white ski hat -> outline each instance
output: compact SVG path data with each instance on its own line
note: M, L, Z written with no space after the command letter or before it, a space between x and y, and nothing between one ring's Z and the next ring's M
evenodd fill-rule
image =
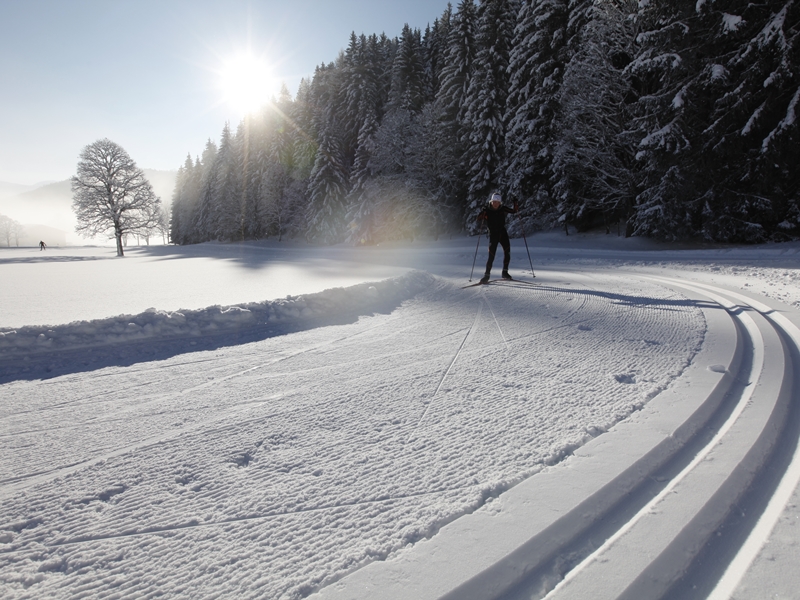
M496 202L502 202L501 195L498 193L494 193L491 195L490 202L498 201Z

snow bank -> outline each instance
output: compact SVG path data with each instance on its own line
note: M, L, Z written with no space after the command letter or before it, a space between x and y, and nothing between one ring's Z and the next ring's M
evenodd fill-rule
M142 313L88 321L79 321L57 326L26 326L14 329L0 329L0 359L10 358L38 353L142 341L232 333L258 326L274 324L297 324L310 321L323 322L344 314L368 314L388 305L394 306L429 287L436 279L426 272L414 271L405 275L378 282L364 283L345 288L332 288L318 293L287 297L277 300L229 306L213 306L197 310L165 311L151 308Z

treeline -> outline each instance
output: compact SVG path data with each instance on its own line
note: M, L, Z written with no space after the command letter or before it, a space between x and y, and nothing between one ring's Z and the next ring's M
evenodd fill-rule
M286 89L274 103L242 121L234 131L226 124L218 144L209 141L201 156L187 159L179 173L172 204L171 240L178 243L291 236L321 242L377 243L384 240L434 236L460 230L475 231L477 214L492 190L518 201L523 212L515 227L583 229L605 226L608 231L672 240L700 237L713 241L754 242L800 238L800 142L796 117L800 100L800 1L657 0L462 0L454 10L451 6L423 32L406 26L399 37L354 35L335 62L318 66L311 81L302 81L293 100Z

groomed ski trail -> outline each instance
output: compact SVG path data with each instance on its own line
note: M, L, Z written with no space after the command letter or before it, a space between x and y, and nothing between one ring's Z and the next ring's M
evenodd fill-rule
M7 518L0 535L0 588L11 597L82 590L99 596L118 588L108 573L111 557L120 556L127 572L125 594L167 593L287 598L318 591L327 598L347 582L402 563L418 549L447 538L449 531L473 520L506 516L508 500L528 483L571 464L564 460L612 437L607 432L632 427L651 401L670 390L694 364L705 340L707 315L714 301L657 281L599 272L589 274L540 272L536 286L501 284L492 289L460 290L454 287L423 293L390 314L363 318L357 323L323 328L197 354L197 361L181 356L128 369L117 367L43 380L7 383L4 390L20 400L45 389L33 409L43 422L38 432L5 414L2 471L7 478L21 475L18 465L26 465L28 480L0 490L0 507ZM238 558L235 583L215 577L205 566L221 564L232 551ZM51 463L66 465L76 455L87 459L38 479L34 474ZM175 572L167 567L199 552L203 562ZM158 391L141 398L142 385ZM426 598L448 580L442 576ZM305 556L301 573L295 557Z

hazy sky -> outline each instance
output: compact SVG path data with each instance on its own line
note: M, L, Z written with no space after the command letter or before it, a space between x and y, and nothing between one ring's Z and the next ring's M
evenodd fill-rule
M333 60L348 43L350 31L398 36L404 24L423 29L443 13L448 0L0 0L0 181L27 184L48 180L62 180L72 176L82 147L106 136L125 148L141 168L178 169L187 154L198 155L209 137L217 141L226 119L235 126L241 118L241 109L229 97L236 78L234 59L248 53L272 72L277 87L284 80L293 96L302 77L311 77L316 65Z

